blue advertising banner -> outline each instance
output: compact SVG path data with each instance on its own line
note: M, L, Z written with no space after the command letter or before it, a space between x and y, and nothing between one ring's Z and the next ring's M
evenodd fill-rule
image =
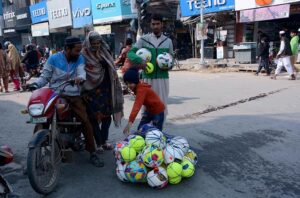
M30 7L30 11L32 23L34 24L48 21L48 12L47 8L46 1L42 1L42 2L35 4L31 6Z
M121 0L121 4L122 18L124 19L128 19L137 18L137 14L133 14L132 12L131 5L131 1L129 0Z
M131 12L131 5L130 0L91 0L92 6L93 20L94 24L97 24L115 22L122 21L123 19L134 18L137 16Z
M0 15L3 15L3 10L2 3L0 3Z
M73 28L81 28L85 26L90 25L93 23L92 19L92 15L91 2L86 0L85 1L79 0L72 0L72 12L73 24Z
M206 0L204 6L205 4L204 12L205 14L229 10L234 10L235 1L233 0ZM202 0L180 0L181 16L183 17L187 17L196 15L200 15L201 1Z

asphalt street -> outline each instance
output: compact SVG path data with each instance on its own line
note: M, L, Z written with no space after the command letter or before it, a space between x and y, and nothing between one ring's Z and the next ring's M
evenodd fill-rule
M275 81L263 76L258 77L248 73L222 73L206 74L180 71L170 73L170 92L168 120L165 125L165 132L186 137L199 156L199 161L196 173L191 179L185 180L178 185L172 186L162 190L155 190L143 185L136 185L119 182L115 174L115 163L111 152L107 152L103 155L105 162L105 168L95 168L88 163L89 155L85 153L74 153L74 163L63 165L61 178L57 190L47 197L51 198L80 197L88 197L92 198L103 197L162 197L217 198L221 197L236 198L279 198L300 197L300 156L298 152L300 148L300 81L289 81L285 75L280 77ZM27 145L32 135L32 125L24 124L29 117L20 114L20 110L24 109L31 93L11 93L9 94L0 94L0 145L6 144L11 146L15 154L15 163L3 169L3 171L17 193L26 198L44 197L33 192L26 175L23 171L27 153ZM114 142L123 139L122 130L111 126L110 142ZM133 102L131 96L126 96L124 126L127 120Z

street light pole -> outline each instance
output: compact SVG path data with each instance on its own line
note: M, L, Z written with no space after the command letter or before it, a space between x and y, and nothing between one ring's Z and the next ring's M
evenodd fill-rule
M203 65L205 64L204 57L204 34L203 34L201 39L200 58L201 56L200 60L200 64ZM201 21L202 27L202 33L205 33L204 32L204 27L205 29L204 24L204 0L201 0L200 16L201 20L200 23Z
M138 16L138 29L137 34L139 37L142 36L141 20L141 4L139 3L137 4Z

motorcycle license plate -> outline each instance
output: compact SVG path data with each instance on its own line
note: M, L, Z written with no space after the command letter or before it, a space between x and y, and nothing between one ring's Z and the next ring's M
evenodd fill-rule
M35 118L31 117L31 121L33 124L46 123L47 121L47 117L41 117Z

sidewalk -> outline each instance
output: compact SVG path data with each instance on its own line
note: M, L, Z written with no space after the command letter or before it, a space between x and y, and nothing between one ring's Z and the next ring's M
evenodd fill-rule
M190 58L192 59L188 59L179 61L181 65L181 69L191 71L197 72L201 72L205 73L206 72L210 73L229 72L256 72L258 67L258 63L250 64L243 64L237 63L236 64L235 59L219 59L221 60L213 59L205 59L206 65L207 66L204 66L200 65L200 59L198 58ZM298 69L300 68L300 64L295 64Z

